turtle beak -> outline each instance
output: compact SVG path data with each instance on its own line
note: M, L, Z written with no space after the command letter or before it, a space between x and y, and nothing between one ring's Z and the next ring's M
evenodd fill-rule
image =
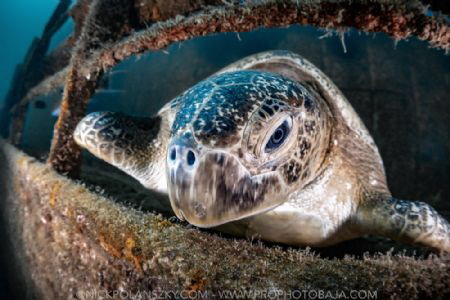
M193 141L187 138L175 138L170 144L167 153L167 170L169 190L169 196L171 200L172 208L176 215L181 220L186 220L180 204L181 199L189 198L189 193L192 188L192 180L198 164L198 149L195 149Z
M195 143L191 137L173 138L169 144L166 162L168 192L172 208L179 218L199 227L212 227L240 219L269 210L285 201L286 197L280 179L276 173L271 172L252 176L248 170L241 163L237 157L223 150L203 148Z

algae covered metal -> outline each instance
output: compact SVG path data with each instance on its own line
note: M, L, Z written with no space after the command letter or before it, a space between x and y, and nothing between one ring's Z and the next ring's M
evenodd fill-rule
M3 135L11 127L10 141L32 153L29 143L44 140L35 130L43 130L45 122L37 122L31 103L43 95L62 91L61 113L55 127L51 149L38 154L46 163L23 153L2 141L0 148L1 239L5 242L0 253L1 275L0 296L5 287L11 298L78 299L138 297L169 298L186 297L229 298L228 290L246 298L288 297L317 298L319 292L329 298L357 292L361 296L420 298L424 296L444 298L450 294L448 254L435 255L418 248L405 248L409 255L375 254L399 246L384 240L362 239L314 251L245 240L207 230L196 229L173 218L166 198L148 193L134 182L90 157L86 158L82 169L81 151L73 138L74 128L85 115L89 101L110 69L131 56L163 49L178 42L213 33L253 31L261 27L287 26L292 24L316 26L325 30L338 30L338 35L351 28L370 33L382 32L397 40L415 36L425 42L400 43L398 52L392 51L392 43L371 43L362 37L360 43L348 37L349 57L330 50L341 45L302 34L300 26L282 30L287 33L285 39L273 39L274 35L258 37L268 49L248 47L257 51L289 48L311 60L330 77L349 99L377 143L384 161L390 189L398 197L427 200L448 218L450 189L446 185L450 174L447 167L449 113L446 104L448 77L445 72L447 61L442 53L428 57L424 44L448 51L450 32L447 18L433 10L448 14L448 9L436 1L228 1L79 0L69 9L70 1L61 0L40 39L30 47L25 63L20 66L2 111L2 116L11 116L11 123L1 122ZM218 34L219 46L196 52L189 46L168 56L173 63L160 66L155 56L148 56L152 64L143 65L133 77L134 86L150 86L144 73L162 69L174 80L154 83L171 95L203 79L232 61L252 54L222 50L234 43ZM69 15L75 22L72 35L51 53L46 53L49 40ZM126 100L127 107L140 101L136 107L150 107L148 93L136 93ZM249 45L250 33L237 35L240 44ZM188 62L197 62L196 67L184 68Z

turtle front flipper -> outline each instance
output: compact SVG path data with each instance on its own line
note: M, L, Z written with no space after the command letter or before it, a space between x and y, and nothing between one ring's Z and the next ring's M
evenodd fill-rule
M401 242L421 244L439 251L445 251L450 252L450 223L445 219L432 207L425 202L401 200L391 197L386 199L377 199L363 204L359 209L358 216L359 222L366 233L385 236Z
M92 154L105 161L117 167L141 182L145 187L166 193L165 160L166 145L169 133L169 128L163 116L159 115L152 118L142 118L126 116L120 113L108 112L95 112L88 115L78 124L74 134L74 138L78 145L89 150Z

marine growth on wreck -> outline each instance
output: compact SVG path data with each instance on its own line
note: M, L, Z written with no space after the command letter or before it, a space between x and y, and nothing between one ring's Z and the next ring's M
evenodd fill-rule
M4 246L0 252L1 282L0 296L12 299L248 299L400 299L447 298L450 293L450 159L450 110L448 98L450 31L448 27L448 7L438 1L247 1L59 0L40 36L31 40L25 58L17 66L8 92L0 106L0 165L1 233Z

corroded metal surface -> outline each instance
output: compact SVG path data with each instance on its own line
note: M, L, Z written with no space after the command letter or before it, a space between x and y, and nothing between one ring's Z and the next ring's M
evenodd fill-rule
M450 293L448 277L450 266L449 255L424 259L401 256L383 255L357 260L349 257L342 259L321 259L307 250L285 250L247 241L226 239L216 235L186 228L154 214L141 212L116 203L105 197L89 192L87 188L59 175L47 166L2 143L0 153L1 164L5 167L0 183L6 206L2 215L12 232L9 243L24 245L11 253L2 251L2 261L22 258L21 271L32 279L20 289L27 290L36 298L51 299L66 299L121 298L120 292L135 295L146 292L161 296L162 290L176 293L203 292L207 298L219 298L224 291L259 293L275 290L283 294L306 290L319 290L348 293L352 290L369 290L377 293L377 297L383 298L390 295L412 298L428 295L443 297Z

